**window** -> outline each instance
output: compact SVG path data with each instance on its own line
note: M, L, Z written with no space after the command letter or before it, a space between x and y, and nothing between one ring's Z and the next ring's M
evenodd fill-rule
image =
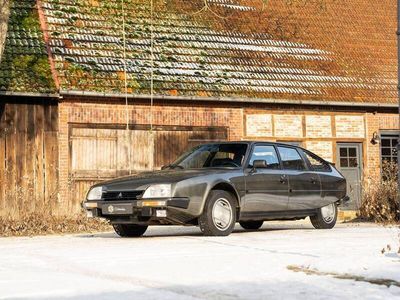
M399 135L393 134L384 134L386 135L381 135L381 154L382 162L397 162L397 147Z
M339 158L340 168L355 168L359 167L358 149L357 146L354 146L351 145L347 146L340 146L339 149Z
M279 153L280 154L284 169L291 170L305 170L306 168L305 164L299 153L298 153L296 149L292 148L282 147L278 147Z
M313 171L324 172L330 172L331 170L331 168L328 163L323 160L317 156L307 151L303 151L305 150L302 151L309 162L311 167Z
M252 168L253 166L253 162L256 160L265 160L267 163L267 168L270 169L279 169L280 167L279 161L275 148L272 146L267 146L259 145L254 147L254 150L249 163L249 167Z

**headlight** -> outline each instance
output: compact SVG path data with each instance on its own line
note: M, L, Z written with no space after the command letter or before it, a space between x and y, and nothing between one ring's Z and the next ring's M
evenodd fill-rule
M90 190L87 196L87 200L91 201L94 200L101 200L102 197L103 187L99 186L101 187L96 187Z
M156 185L152 185L147 188L142 197L143 198L147 199L150 198L168 198L172 196L171 191L171 184L158 184Z

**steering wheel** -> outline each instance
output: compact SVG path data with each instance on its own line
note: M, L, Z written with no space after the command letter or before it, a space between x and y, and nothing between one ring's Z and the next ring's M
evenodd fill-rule
M221 166L227 166L240 167L240 165L233 161L227 161L223 163L222 162Z

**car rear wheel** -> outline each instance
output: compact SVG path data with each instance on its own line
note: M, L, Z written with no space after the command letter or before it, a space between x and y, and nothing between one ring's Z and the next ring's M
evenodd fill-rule
M241 227L247 230L256 230L260 228L263 225L264 221L242 221L238 223L242 226Z
M119 236L124 237L139 237L143 235L146 231L148 227L148 226L143 225L129 224L114 224L113 227L115 231Z
M336 223L338 211L336 203L333 203L319 209L316 215L310 217L311 222L313 226L317 229L330 229L334 227Z
M199 224L200 228L204 235L209 236L226 236L230 234L233 230L236 222L236 208L235 201L232 195L226 191L220 190L211 191L204 208L203 213L199 218Z

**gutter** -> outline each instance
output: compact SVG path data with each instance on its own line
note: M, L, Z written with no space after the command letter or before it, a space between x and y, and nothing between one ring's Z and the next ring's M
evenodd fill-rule
M249 98L221 97L209 97L187 96L176 96L154 95L154 99L161 100L195 101L206 102L226 102L241 103L276 104L301 105L316 106L347 106L377 108L397 108L399 104L385 103L371 103L339 101L306 100L277 99L267 98ZM114 98L125 98L125 95L121 94L81 91L60 90L60 96L80 96L91 97ZM130 94L126 96L130 99L150 99L150 95L132 95Z
M0 91L0 96L7 96L26 97L45 98L60 98L60 95L58 94L44 93L19 92L5 91Z

